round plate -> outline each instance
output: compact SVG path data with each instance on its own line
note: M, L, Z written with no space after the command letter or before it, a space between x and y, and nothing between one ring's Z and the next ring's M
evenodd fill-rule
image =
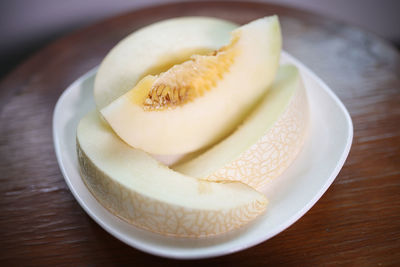
M96 68L81 77L68 87L60 97L56 105L53 116L53 138L57 159L65 180L74 196L83 208L98 224L115 237L129 245L146 252L157 255L173 258L188 259L212 257L231 253L245 249L260 243L272 237L290 226L310 209L328 188L334 180L343 165L351 147L353 132L352 121L345 107L324 82L300 62L283 51L281 62L294 64L298 67L304 81L310 106L311 119L309 133L302 150L292 165L279 177L267 185L263 191L270 202L266 213L244 228L211 238L191 239L167 237L139 229L123 221L109 212L98 203L85 186L80 176L76 152L76 131L78 123L85 114L95 108L92 92Z

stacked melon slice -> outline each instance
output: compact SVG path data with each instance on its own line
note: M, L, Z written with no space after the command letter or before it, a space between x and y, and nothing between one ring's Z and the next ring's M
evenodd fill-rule
M168 20L154 24L130 35L116 46L104 60L96 77L95 88L95 97L98 110L90 113L81 120L77 132L77 152L83 180L91 192L102 205L119 217L141 228L166 235L185 237L200 237L220 234L245 225L264 212L267 204L266 196L256 190L269 179L280 174L290 163L299 151L303 142L308 118L305 91L298 72L294 66L282 66L277 74L281 44L281 39L278 20L275 16L257 20L238 28L229 22L210 18L194 17ZM183 156L194 151L198 154L185 162L168 167L155 159L151 153L167 156L179 154Z
M257 189L261 189L269 180L280 175L293 161L302 147L308 124L308 109L305 89L297 69L290 65L280 66L273 85L267 92L262 101L239 128L233 134L198 156L186 162L173 166L174 169L187 175L214 181L225 180L241 181Z

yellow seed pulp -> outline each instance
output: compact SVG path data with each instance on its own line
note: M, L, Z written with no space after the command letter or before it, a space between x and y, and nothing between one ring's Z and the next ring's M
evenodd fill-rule
M217 84L218 80L222 79L224 74L228 72L230 67L233 63L234 59L238 52L236 45L239 36L234 36L230 44L219 49L207 55L192 55L189 60L179 65L175 65L167 71L162 73L157 76L153 75L147 75L137 84L129 97L136 104L142 105L143 109L150 111L159 110L163 110L167 108L173 108L177 106L182 105L195 99L196 97L203 96L206 91L208 91Z

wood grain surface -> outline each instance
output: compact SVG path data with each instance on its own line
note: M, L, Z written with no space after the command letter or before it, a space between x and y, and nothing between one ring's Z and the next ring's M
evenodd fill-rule
M73 266L104 265L162 265L169 263L174 265L211 266L220 264L259 266L271 265L300 266L400 266L400 54L393 46L374 35L354 27L315 15L292 9L260 3L201 2L159 6L130 12L76 32L49 45L30 58L4 79L0 84L0 266L63 265ZM307 65L331 87L348 108L354 122L354 139L350 154L343 168L331 187L308 213L288 229L271 239L250 249L226 256L196 261L176 261L152 256L125 245L100 228L81 208L68 189L57 164L52 143L52 113L57 99L67 86L91 68L99 64L108 51L122 38L131 32L150 23L167 18L186 15L208 15L245 23L255 18L276 13L280 15L284 40L284 48Z

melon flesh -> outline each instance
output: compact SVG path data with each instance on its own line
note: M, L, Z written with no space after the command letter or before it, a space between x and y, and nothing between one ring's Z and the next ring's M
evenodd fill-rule
M261 189L269 180L281 174L292 162L299 152L305 140L309 118L306 92L297 68L291 65L286 65L280 67L274 83L267 93L262 101L240 127L231 135L207 151L193 159L177 165L171 168L184 174L195 177L202 177L208 180L216 181L225 180L234 180L243 182L257 189Z
M96 111L90 113L83 118L79 124L77 132L77 146L79 163L83 180L91 192L101 204L114 214L128 222L141 228L165 235L185 237L200 237L220 234L244 225L259 215L265 210L267 203L265 196L245 184L238 182L230 182L218 183L201 180L178 173L161 164L146 153L127 145L115 135L109 126L103 122Z
M147 109L144 105L147 91L155 81L152 77L147 77L131 90L100 110L101 114L120 138L133 147L142 149L147 152L155 154L178 154L190 152L209 146L227 136L243 119L272 82L275 76L278 65L281 46L281 39L279 23L276 15L254 21L233 31L231 43L222 53L232 52L232 59L229 55L226 62L216 62L216 73L221 67L226 69L221 75L219 80L214 81L212 77L191 75L197 81L192 83L188 82L190 86L204 85L208 89L185 102L180 101L176 104L160 110ZM179 69L179 75L174 72L170 75L183 80L173 83L179 86L191 80L191 78L185 78L185 72L191 74L191 70L203 65ZM206 65L213 59L205 59ZM208 23L204 25L205 29L209 27ZM169 76L167 81L174 80Z
M170 68L174 64L181 63L188 59L191 55L215 50L228 43L230 39L230 32L235 29L238 25L220 19L203 17L184 17L165 20L145 27L131 34L118 43L107 55L101 64L95 79L94 90L94 94L96 105L99 110L103 108L133 88L141 78L148 74L157 74Z

